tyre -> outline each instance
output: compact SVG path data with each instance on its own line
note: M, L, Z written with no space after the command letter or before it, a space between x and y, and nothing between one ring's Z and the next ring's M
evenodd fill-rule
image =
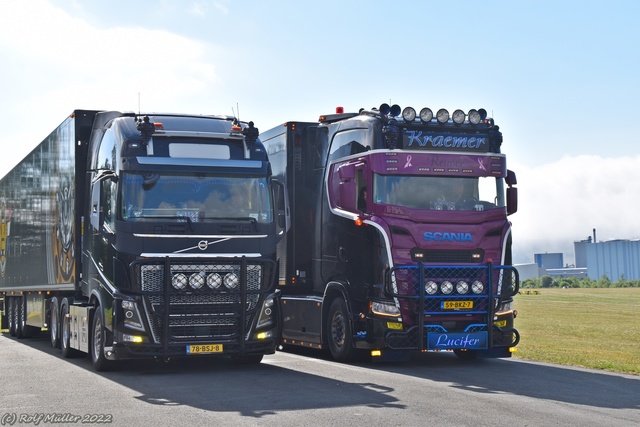
M15 298L11 297L6 297L5 304L7 311L7 319L9 332L10 336L16 337L16 325L14 313L15 307L13 302Z
M24 338L29 338L35 335L36 331L40 331L37 328L27 325L27 316L26 297L22 298L19 298L19 318L17 326L20 335Z
M356 354L353 344L352 329L346 304L343 298L335 298L330 305L327 321L327 338L329 350L334 360L341 362L347 362L353 360Z
M60 315L58 302L57 298L53 297L50 303L50 319L49 326L50 338L52 347L56 348L60 348Z
M22 297L14 297L12 302L13 306L13 315L15 326L15 336L19 339L24 338L23 330L21 326L24 314L23 309Z
M104 351L104 345L106 338L106 334L104 318L104 314L100 306L97 306L92 316L91 335L91 343L90 350L91 360L95 370L99 372L110 370L111 361L106 358Z
M71 358L77 355L77 350L71 348L70 344L72 331L71 330L71 319L69 315L69 310L70 302L66 298L61 302L60 314L61 336L60 341L60 345L62 352L63 357L67 358Z

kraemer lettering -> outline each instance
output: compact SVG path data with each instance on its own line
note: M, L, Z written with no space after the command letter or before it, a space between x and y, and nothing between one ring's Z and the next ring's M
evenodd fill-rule
M422 131L407 131L408 142L407 147L445 148L460 149L468 148L469 149L479 149L488 142L486 137L465 136L447 135L437 135L425 134L424 136Z

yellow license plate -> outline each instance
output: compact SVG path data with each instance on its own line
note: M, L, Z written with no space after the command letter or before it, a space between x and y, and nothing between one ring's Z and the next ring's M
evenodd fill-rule
M188 345L186 349L187 354L202 354L219 353L223 353L223 344L202 344L198 345Z
M452 310L461 309L472 309L473 307L473 301L446 301L442 302L442 308L445 309L454 309Z

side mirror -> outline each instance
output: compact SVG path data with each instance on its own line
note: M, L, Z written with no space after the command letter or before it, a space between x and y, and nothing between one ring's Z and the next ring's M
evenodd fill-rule
M101 203L101 182L98 181L93 183L92 187L91 206L90 219L90 223L92 227L95 231L100 230L102 224L104 220Z
M518 195L517 188L513 187L509 187L506 191L507 203L507 215L510 215L516 212L517 212L518 202Z
M507 203L507 216L517 212L518 201L518 197L517 188L512 186L517 184L517 180L515 172L507 169L507 176L505 177L505 181L508 186L506 191Z
M277 227L281 229L278 234L288 231L290 227L290 211L288 197L284 183L276 180L272 180L272 188L276 220Z

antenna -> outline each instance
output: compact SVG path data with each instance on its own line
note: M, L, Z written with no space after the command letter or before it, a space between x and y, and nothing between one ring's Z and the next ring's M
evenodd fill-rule
M140 96L140 92L138 92L138 109L139 113L138 114L142 113L141 112L140 103L141 103L140 101L141 97Z
M239 108L239 104L237 103L236 107L238 114L236 117L236 111L233 106L231 107L232 109L233 116L239 123L240 119Z

